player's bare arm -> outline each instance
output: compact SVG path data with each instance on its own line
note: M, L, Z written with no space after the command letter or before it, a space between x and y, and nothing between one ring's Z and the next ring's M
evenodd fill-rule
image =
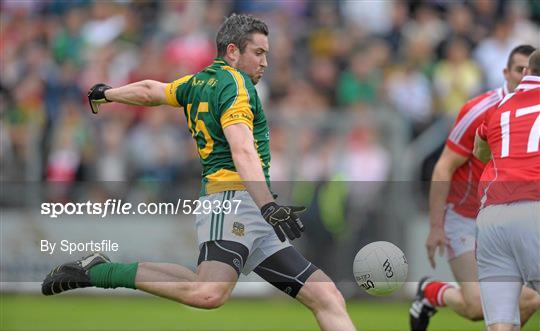
M88 95L89 100L93 113L99 113L99 105L103 103L116 102L130 105L149 106L156 106L168 104L165 90L167 85L168 84L152 80L144 80L116 88L112 88L104 84L96 84L89 90Z
M273 227L278 237L281 241L285 241L285 235L291 240L300 237L304 227L297 214L304 211L305 207L286 206L282 206L275 203L272 194L268 188L262 168L260 158L255 148L252 130L245 124L239 123L228 126L224 128L224 133L230 146L234 164L246 188L257 205L266 221Z
M241 123L228 126L224 129L224 133L230 146L234 163L236 168L242 179L249 193L259 208L275 200L266 184L266 180L262 169L261 162L254 145L253 134L249 127Z
M109 101L133 105L150 106L155 106L168 104L165 92L166 86L168 84L152 80L144 80L116 88L105 91L105 95Z
M446 245L446 241L443 224L446 202L450 188L450 182L455 171L461 166L467 162L469 158L461 155L453 151L449 148L445 147L434 169L430 188L429 199L429 208L430 232L426 241L426 247L429 260L432 267L435 268L436 264L434 259L435 253L438 247L441 255L443 254Z
M474 156L478 158L481 162L486 163L490 160L492 156L491 154L491 150L487 141L481 138L477 133L475 137L474 147L473 152Z

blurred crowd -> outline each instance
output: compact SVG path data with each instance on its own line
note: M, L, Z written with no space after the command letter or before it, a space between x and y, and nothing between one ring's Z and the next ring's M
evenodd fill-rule
M206 67L215 56L215 34L224 17L232 13L250 13L265 20L270 29L270 59L266 75L257 87L272 127L272 175L275 180L316 180L333 178L361 181L382 181L388 178L392 164L392 152L384 138L390 135L377 115L382 112L402 126L407 134L401 141L404 145L426 130L439 117L453 118L467 99L485 90L503 86L502 70L510 50L521 43L539 44L540 2L532 0L508 1L487 0L365 1L278 1L209 0L175 1L4 0L1 5L0 20L1 73L0 78L0 163L2 180L61 181L160 181L175 182L198 177L200 171L194 145L187 131L183 112L166 106L155 109L114 104L104 105L99 116L91 115L85 93L94 83L103 82L113 87L144 79L168 82Z

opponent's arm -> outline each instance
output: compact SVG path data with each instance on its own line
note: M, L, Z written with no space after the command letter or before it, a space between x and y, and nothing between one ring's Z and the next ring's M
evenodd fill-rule
M481 162L486 163L490 160L492 156L490 147L486 140L482 139L478 132L477 132L475 136L474 147L473 152L474 156L478 158Z
M468 161L468 158L453 151L446 146L436 164L433 172L429 195L429 208L430 232L426 241L426 247L429 260L432 267L435 268L436 265L434 256L438 246L441 256L444 252L446 241L444 230L444 218L446 201L449 193L451 180L454 173L461 165Z
M89 100L93 113L98 113L100 104L110 102L117 102L130 105L155 106L168 104L166 93L166 83L150 80L144 80L120 87L114 88L101 83L95 85L89 90L88 95Z
M278 237L281 241L285 241L285 235L292 240L300 237L304 227L302 223L296 214L305 210L305 207L281 206L275 202L272 194L268 188L261 164L260 158L255 148L253 137L253 133L247 125L242 123L238 123L224 127L224 133L230 146L234 164L246 188L254 201L261 210L261 213L265 219L274 229Z

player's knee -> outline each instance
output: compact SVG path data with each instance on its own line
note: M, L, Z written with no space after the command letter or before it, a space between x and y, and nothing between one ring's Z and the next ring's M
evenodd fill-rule
M230 289L228 285L224 283L203 283L196 283L194 291L192 293L190 305L198 308L205 309L215 309L220 307L229 299L230 293Z
M533 299L531 301L531 306L534 311L540 311L540 295L535 295Z
M478 298L478 304L468 303L466 308L465 313L468 319L472 321L480 321L484 318L482 309L481 304L480 298Z
M220 307L226 302L228 298L227 297L213 294L203 297L198 306L199 308L206 309L215 309Z
M200 288L199 295L200 304L199 307L205 309L215 309L220 307L229 299L230 293L229 287L225 284L220 283L218 284L205 284Z
M474 321L480 321L484 318L482 309L477 307L471 307L467 309L466 314L469 320Z
M345 310L346 305L343 296L334 284L335 283L327 283L323 291L323 296L321 302L321 306L326 310Z
M536 292L528 288L524 288L522 295L520 299L520 308L530 310L534 312L540 310L540 295Z
M309 282L304 286L308 286L309 296L313 299L309 301L312 303L308 305L312 310L317 311L341 310L345 309L345 301L343 297L333 282L330 281L326 282Z
M469 320L474 321L479 321L484 319L483 313L480 292L479 290L477 291L472 291L468 292L465 296L465 315Z

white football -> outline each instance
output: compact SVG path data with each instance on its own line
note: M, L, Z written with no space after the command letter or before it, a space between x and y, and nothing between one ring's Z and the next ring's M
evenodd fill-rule
M354 260L353 271L356 282L368 293L375 296L383 296L388 295L401 288L407 277L408 271L408 262L402 250L392 243L384 241L377 241L364 246L356 255Z

